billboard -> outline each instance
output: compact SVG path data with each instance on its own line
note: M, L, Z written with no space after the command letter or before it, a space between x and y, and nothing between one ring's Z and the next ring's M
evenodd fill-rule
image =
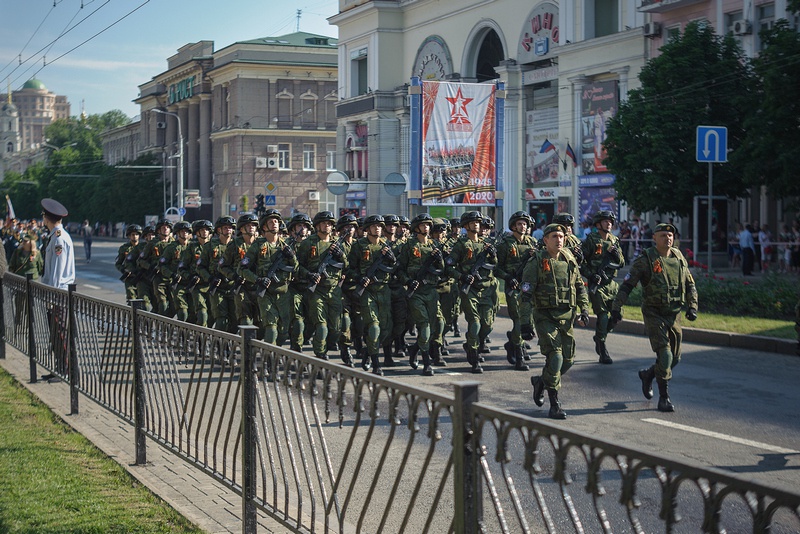
M581 149L582 155L582 173L586 174L608 172L603 162L606 155L604 144L606 137L606 127L611 118L615 116L618 106L617 80L612 81L598 82L583 86L581 101L582 145Z

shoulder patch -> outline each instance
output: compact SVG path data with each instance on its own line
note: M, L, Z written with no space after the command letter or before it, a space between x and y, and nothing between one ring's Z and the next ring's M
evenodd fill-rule
M63 251L63 246L59 245L55 245L54 250L56 255L60 255Z
M531 291L531 284L528 282L524 282L521 286L521 291L526 293Z
M631 276L631 274L629 271L625 276L623 280L626 281L630 280Z
M242 266L246 266L248 265L250 261L248 257L243 257L245 258L242 258L240 263Z

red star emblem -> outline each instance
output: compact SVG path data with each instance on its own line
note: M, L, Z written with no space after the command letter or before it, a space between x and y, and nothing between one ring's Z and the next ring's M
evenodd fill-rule
M446 100L451 104L451 111L450 124L470 124L466 105L471 102L474 98L465 98L462 93L460 86L455 97L446 97Z

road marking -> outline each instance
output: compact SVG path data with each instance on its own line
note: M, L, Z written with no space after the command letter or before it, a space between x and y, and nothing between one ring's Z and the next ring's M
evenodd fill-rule
M656 424L667 427L702 435L740 444L762 449L782 454L798 454L800 451L787 449L764 443L746 439L706 430L698 428L671 422L653 418L644 418L642 421Z
M84 287L95 290L100 290L101 288L101 287L89 284L84 284Z

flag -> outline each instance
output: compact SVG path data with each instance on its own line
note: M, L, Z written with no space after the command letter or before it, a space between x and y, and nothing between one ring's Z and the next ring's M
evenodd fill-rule
M7 220L16 219L16 217L14 209L10 198L9 195L6 195L7 207Z
M572 160L575 167L579 166L578 165L577 159L576 155L571 146L568 142L567 145L566 152L566 156Z
M555 151L556 149L555 145L548 141L550 140L545 139L543 144L540 150L540 153L544 153L548 152L552 150Z

